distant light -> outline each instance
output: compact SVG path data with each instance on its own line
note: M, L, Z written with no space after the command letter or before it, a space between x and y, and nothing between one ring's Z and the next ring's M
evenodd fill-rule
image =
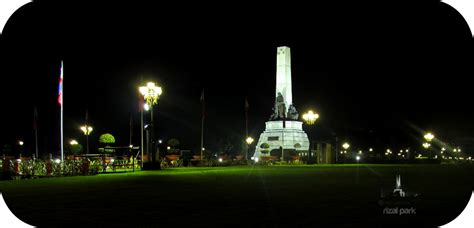
M435 137L432 133L428 133L424 135L424 138L429 142Z
M409 152L408 148L407 150L406 148L405 152Z
M453 152L457 152L457 149L454 149Z
M58 164L62 161L59 159L55 159L54 162Z
M22 146L24 145L24 142L21 140L19 140L18 143L21 147Z
M90 134L93 130L93 128L92 127L87 125L84 125L80 127L80 131L81 129L84 133L84 135L90 135Z
M150 107L148 103L145 103L144 105L144 109L145 111L149 111L150 109Z
M403 150L400 150L400 153L403 153Z
M350 146L346 141L342 146L343 148L347 150Z
M359 154L362 154L362 150L359 150Z
M360 160L360 156L356 156L356 160L359 161Z
M423 155L419 154L418 153L418 157L421 157Z
M398 153L398 156L401 156L401 153Z
M172 148L169 146L167 146L167 150L170 150Z
M461 152L461 150L462 149L458 148L458 152Z
M427 149L432 145L429 143L423 143L422 146Z
M314 111L309 110L311 111L309 111L302 116L303 120L305 120L306 123L310 125L314 124L315 121L319 118L319 114L315 113L312 112Z
M203 146L202 150L205 151L205 148Z
M390 149L387 149L386 152L390 153L391 152Z
M113 163L114 161L114 159L111 159L110 162Z
M218 161L221 162L224 160L221 158L219 158Z
M249 145L253 143L254 141L255 140L251 137L249 137L246 139L246 143Z
M254 161L257 162L259 161L259 158L257 157L255 157Z
M70 143L70 145L78 145L78 142L75 140L71 140Z
M251 160L254 160L255 158L256 157L251 157Z
M130 144L129 147L132 148L133 148L133 144Z
M443 146L443 148L441 148L441 151L445 151L446 150Z
M374 150L371 148L369 148L369 151L372 152Z
M436 154L434 158L437 159L438 156Z
M159 142L157 143L162 144L162 140L161 139L157 141Z
M21 162L21 159L16 159L17 162Z

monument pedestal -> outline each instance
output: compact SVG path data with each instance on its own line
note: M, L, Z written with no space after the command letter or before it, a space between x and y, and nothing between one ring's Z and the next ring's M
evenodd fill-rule
M309 147L309 142L307 134L303 131L302 126L303 123L300 121L289 120L285 121L285 129L283 126L283 120L276 120L274 121L267 121L265 130L260 136L257 144L256 145L256 150L254 156L259 158L262 156L270 155L270 152L266 154L261 153L262 148L259 147L264 143L270 144L269 151L282 148L285 150L290 149L300 151L308 151ZM294 146L299 143L299 148ZM279 156L281 156L281 152Z

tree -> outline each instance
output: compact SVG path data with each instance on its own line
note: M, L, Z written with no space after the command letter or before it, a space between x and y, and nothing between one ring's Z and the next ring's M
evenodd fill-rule
M269 147L270 147L268 143L262 143L260 146L261 150L262 148L261 152L265 154L269 152Z
M109 133L104 133L106 134L102 134L99 138L99 142L105 144L111 144L115 143L115 139L113 135Z
M108 149L108 147L111 147L107 144L111 144L115 143L115 139L113 135L109 133L104 133L106 134L102 134L99 138L99 142L106 145L105 146L104 148L99 148L99 152L111 153L115 150L111 149Z
M80 144L72 144L74 145L69 145L69 150L68 152L73 155L77 155L81 153L83 150L83 146Z
M175 138L172 138L168 140L167 143L171 148L175 148L179 147L180 144L179 140Z

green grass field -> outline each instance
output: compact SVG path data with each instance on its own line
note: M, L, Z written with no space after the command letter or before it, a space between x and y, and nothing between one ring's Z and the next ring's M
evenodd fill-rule
M157 171L143 171L132 173L103 174L95 176L85 176L12 181L0 181L0 187L6 202L14 214L27 223L40 226L71 225L112 226L151 226L192 224L198 226L220 226L236 224L247 226L253 225L282 226L311 226L323 224L336 224L343 225L369 223L373 225L419 223L426 225L441 225L454 219L464 208L470 197L473 186L474 169L472 165L361 165L335 165L252 167L180 168ZM382 188L386 193L394 189L396 174L401 174L402 187L406 191L421 193L420 201L416 206L416 215L382 215L383 208L377 204Z

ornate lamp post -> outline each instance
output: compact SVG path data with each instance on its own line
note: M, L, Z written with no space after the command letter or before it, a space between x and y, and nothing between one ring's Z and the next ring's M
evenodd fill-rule
M154 125L153 110L153 106L158 103L157 102L159 98L162 93L162 88L158 86L156 86L154 82L149 82L144 86L139 87L139 91L142 96L143 96L146 103L149 106L151 118L151 141L150 146L153 150L154 147ZM151 156L151 162L155 162L154 154L154 150L149 155L150 158Z
M248 159L249 146L254 142L254 139L251 137L247 137L246 141L247 145L246 149L246 153L245 157L247 161Z
M309 125L312 126L319 117L319 114L315 113L312 113L314 112L310 110L302 116L303 120ZM308 160L308 164L310 164L312 163L311 158L311 152L312 154L311 145L311 138L309 142Z
M430 142L436 137L431 133L429 132L424 135L424 138L427 142L423 144L423 147L428 150L430 158L432 158L432 153L430 149L429 149L431 145Z
M89 154L89 142L88 138L90 134L93 130L92 126L84 125L79 128L83 131L83 132L86 137L86 153Z

